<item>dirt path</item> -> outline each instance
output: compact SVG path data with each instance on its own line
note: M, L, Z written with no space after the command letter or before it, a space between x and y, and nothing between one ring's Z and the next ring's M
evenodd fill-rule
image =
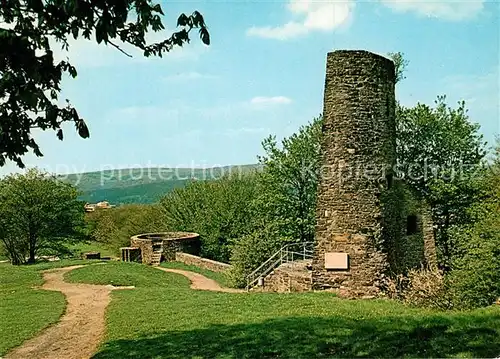
M45 329L37 336L24 342L21 346L14 349L7 354L3 359L86 359L91 357L96 351L105 331L105 310L110 301L110 291L117 289L129 289L134 287L114 287L110 285L95 285L75 283L68 283L64 281L64 274L74 269L83 267L83 265L78 265L44 271L43 276L45 282L41 287L42 289L62 292L66 296L67 306L64 314L58 323ZM244 291L240 290L222 287L215 281L197 273L181 270L156 267L161 270L186 276L191 282L191 288L194 289L236 293Z
M160 267L154 267L162 271L180 274L188 278L191 282L191 289L214 291L232 293L241 293L245 291L237 289L223 287L218 283L214 280L208 278L198 273L183 270L166 268Z
M61 291L66 297L67 305L65 313L58 323L45 329L37 336L24 342L20 347L14 349L6 355L5 359L25 358L36 359L81 359L91 357L96 351L105 331L105 310L110 301L110 292L115 289L123 289L131 287L122 287L116 288L110 285L98 285L67 283L63 280L64 273L83 266L79 265L44 271L43 275L45 282L41 288L54 291Z

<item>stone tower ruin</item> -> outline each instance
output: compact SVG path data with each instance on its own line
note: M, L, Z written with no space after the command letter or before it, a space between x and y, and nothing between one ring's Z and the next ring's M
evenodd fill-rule
M300 291L314 289L332 289L342 296L353 297L374 297L384 288L385 279L419 268L436 269L436 252L431 211L425 200L416 194L396 169L395 68L391 60L366 51L344 51L329 52L327 56L321 151L322 164L317 194L316 233L311 266L305 243L296 243L304 246L302 257L305 261L294 261L293 254L300 251L292 251L292 260L288 259L289 247L285 246L271 258L280 253L282 265L275 269L276 262L252 274L248 287L254 284L260 275L265 275L259 285L265 291Z
M369 296L378 294L381 276L389 265L384 239L384 231L391 226L391 218L387 218L381 201L393 184L393 167L395 161L395 67L391 60L367 51L343 51L328 52L327 58L323 116L322 165L321 177L318 189L317 210L316 241L312 266L312 284L314 289L334 288L348 296Z

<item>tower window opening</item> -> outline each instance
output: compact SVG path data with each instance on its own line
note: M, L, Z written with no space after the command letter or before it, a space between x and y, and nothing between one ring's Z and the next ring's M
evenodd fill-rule
M407 235L412 235L418 233L418 217L415 215L409 215L407 218Z

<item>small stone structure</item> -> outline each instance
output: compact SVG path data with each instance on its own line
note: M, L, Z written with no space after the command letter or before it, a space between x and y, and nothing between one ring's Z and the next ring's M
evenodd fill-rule
M394 179L394 168L396 157L395 98L395 69L392 60L366 51L336 51L327 54L323 117L322 162L323 166L318 190L317 209L316 243L312 267L312 289L333 289L348 297L376 296L379 292L385 275L421 265L432 266L435 261L435 251L432 225L424 203L418 203L401 182Z
M121 249L120 247L121 255L121 260L127 262L135 262L140 261L141 256L141 252L140 248L134 247L122 247Z
M252 288L252 291L273 292L301 292L310 291L312 286L312 272L307 268L310 261L299 260L294 262L285 263L275 269L263 279L263 285Z
M150 265L159 265L161 260L170 261L175 260L177 252L189 253L195 255L199 254L200 250L200 245L199 234L187 232L164 232L160 233L153 233L141 234L131 237L130 243L130 247L125 247L121 248L122 256L122 260L137 261ZM131 254L135 251L138 251L138 255Z

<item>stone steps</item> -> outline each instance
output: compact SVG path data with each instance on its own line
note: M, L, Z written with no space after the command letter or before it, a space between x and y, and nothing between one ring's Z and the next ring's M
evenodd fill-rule
M162 252L160 251L156 252L152 252L154 253L151 255L151 265L154 266L159 266L161 262L161 260Z
M307 268L310 266L310 260L296 260L298 261L284 263L270 272L263 280L263 287L256 286L250 289L251 291L260 292L300 292L312 290L312 271Z

